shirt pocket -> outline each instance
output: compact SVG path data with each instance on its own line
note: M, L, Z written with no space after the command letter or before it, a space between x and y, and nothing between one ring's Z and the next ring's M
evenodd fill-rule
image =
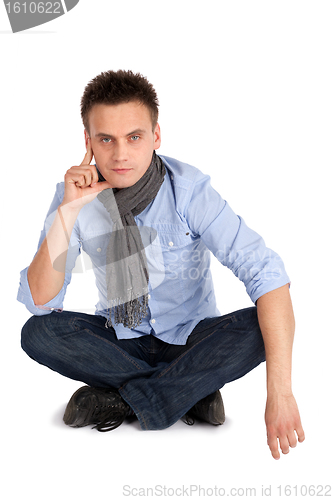
M106 266L106 256L108 244L110 240L111 233L104 233L99 235L93 234L85 234L81 241L81 247L84 252L89 256L91 263L91 267L96 268L102 268Z
M159 245L166 251L170 251L174 249L178 249L183 248L192 243L195 238L191 231L186 224L179 224L161 223L159 224L153 224L152 228L156 230L157 236L152 244Z
M169 284L173 294L178 297L181 292L184 266L185 259L182 257L190 253L196 239L187 226L183 225L163 224L157 224L153 226L157 233L156 237L149 247L146 251L150 274L152 287L154 288L163 281Z

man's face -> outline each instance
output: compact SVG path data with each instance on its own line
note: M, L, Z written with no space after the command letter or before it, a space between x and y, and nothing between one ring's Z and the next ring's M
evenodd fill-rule
M144 175L151 162L153 151L159 148L161 142L159 125L157 124L153 132L150 113L147 107L135 101L116 105L108 105L100 104L93 106L89 114L89 123L91 144L97 167L105 179L115 188L122 189L133 185ZM89 136L85 130L86 141Z

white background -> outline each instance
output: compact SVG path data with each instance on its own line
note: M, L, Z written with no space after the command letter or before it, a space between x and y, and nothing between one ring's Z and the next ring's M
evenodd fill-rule
M1 87L1 255L2 271L1 404L2 498L13 499L123 498L123 485L146 488L161 484L171 488L194 485L209 488L256 488L257 498L271 485L272 496L279 497L278 485L298 486L298 497L305 495L305 486L331 484L332 416L332 282L331 190L333 107L332 33L333 9L331 1L194 1L182 0L146 1L82 0L71 12L47 24L12 35L4 5L0 4ZM226 424L217 428L203 424L190 427L180 422L165 431L141 431L138 424L125 424L109 433L67 428L61 421L68 398L83 384L65 378L31 361L20 348L20 329L31 314L16 299L20 270L28 266L35 252L39 234L57 182L62 181L66 170L84 159L83 128L80 119L80 98L87 82L103 70L122 68L141 72L154 84L160 99L161 153L189 163L211 175L212 183L233 208L282 257L292 282L291 290L297 324L293 363L293 388L307 439L276 462L267 448L264 419L265 401L265 364L221 390L226 410ZM218 304L222 314L252 305L243 285L227 270L213 262ZM92 310L96 301L92 271L75 277L66 297L66 309Z

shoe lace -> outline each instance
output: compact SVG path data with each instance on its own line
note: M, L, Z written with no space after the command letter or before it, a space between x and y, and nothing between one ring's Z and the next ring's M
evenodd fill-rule
M109 405L105 407L99 408L99 418L100 422L92 428L102 432L106 432L115 429L121 425L124 421L126 417L128 412L123 408L118 408L114 406Z
M98 399L96 401L96 395L90 399L92 400L89 405L90 409L87 418L88 421L92 421L94 420L99 422L92 428L101 432L105 432L110 431L118 427L123 423L127 416L129 412L123 403L123 402L112 404L106 405L101 403Z
M185 414L181 419L186 425L193 425L195 423L195 419L189 412Z

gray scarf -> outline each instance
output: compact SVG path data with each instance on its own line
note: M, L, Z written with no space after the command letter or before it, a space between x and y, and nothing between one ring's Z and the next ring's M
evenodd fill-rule
M145 250L140 233L133 216L140 214L156 196L164 180L165 168L162 161L154 151L151 163L144 175L131 187L120 189L107 189L98 194L98 198L109 213L114 224L106 254L106 276L108 307L108 318L105 326L113 326L112 317L112 312L115 324L123 323L125 327L134 328L140 324L147 313L148 303L148 288L149 276Z

